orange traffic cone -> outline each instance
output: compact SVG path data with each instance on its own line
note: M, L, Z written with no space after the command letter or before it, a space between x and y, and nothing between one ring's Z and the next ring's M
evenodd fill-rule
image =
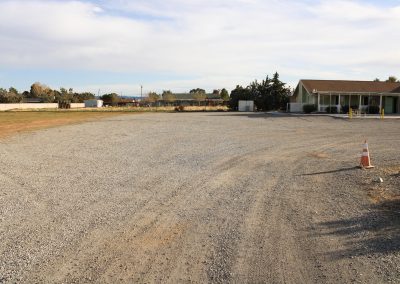
M368 146L366 139L365 142L363 146L363 150L360 163L360 167L363 168L367 169L374 168L374 166L372 166L370 162L370 158Z

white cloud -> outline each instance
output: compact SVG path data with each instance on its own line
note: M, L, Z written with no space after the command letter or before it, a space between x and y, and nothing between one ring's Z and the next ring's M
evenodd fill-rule
M400 44L400 36L395 30L400 24L400 6L385 7L358 1L335 0L331 1L247 0L170 0L102 1L100 6L94 2L71 1L14 0L0 2L0 40L0 66L10 66L22 68L60 68L125 72L167 73L193 78L193 80L180 80L171 82L155 80L151 84L153 89L180 89L190 84L203 84L189 86L209 88L233 87L237 84L246 84L251 80L279 70L284 79L293 85L299 78L333 78L370 79L399 72L400 53L396 49ZM129 89L128 81L123 88Z

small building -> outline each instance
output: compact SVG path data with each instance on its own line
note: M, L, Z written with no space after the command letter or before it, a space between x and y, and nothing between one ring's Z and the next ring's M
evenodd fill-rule
M42 103L44 102L43 98L23 98L22 103Z
M238 105L238 111L243 112L253 112L254 110L254 101L250 100L239 100Z
M328 108L335 109L338 113L342 112L346 113L351 108L360 112L370 113L371 109L381 111L383 108L386 114L400 113L400 83L372 81L357 81L335 80L300 80L295 90L293 95L290 99L290 112L302 112L304 104L314 104L318 112L326 112Z
M103 100L92 99L90 100L84 100L84 104L85 108L99 108L103 107Z

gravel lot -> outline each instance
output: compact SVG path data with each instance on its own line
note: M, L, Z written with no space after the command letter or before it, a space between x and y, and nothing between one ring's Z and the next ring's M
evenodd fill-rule
M0 141L0 283L83 283L87 282L110 283L196 282L269 283L365 283L400 282L400 202L398 198L400 185L400 120L347 120L323 117L228 113L154 113L139 115L123 115L84 124L66 126L17 135ZM372 162L377 168L370 170L356 169L365 137L369 142ZM383 177L384 183L375 183L376 177Z

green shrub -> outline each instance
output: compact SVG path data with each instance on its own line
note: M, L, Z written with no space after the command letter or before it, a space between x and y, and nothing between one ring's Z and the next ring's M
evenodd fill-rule
M380 110L379 106L369 106L367 109L369 114L379 114Z
M307 113L308 114L312 112L315 112L317 109L316 105L312 104L305 104L307 105L303 105L303 109L304 113Z
M349 106L347 105L343 105L341 108L341 112L343 113L347 113L345 114L349 113ZM358 109L359 107L356 105L355 105L351 106L351 107L353 111Z
M326 108L326 112L329 113L337 113L337 107L335 106L330 106Z

